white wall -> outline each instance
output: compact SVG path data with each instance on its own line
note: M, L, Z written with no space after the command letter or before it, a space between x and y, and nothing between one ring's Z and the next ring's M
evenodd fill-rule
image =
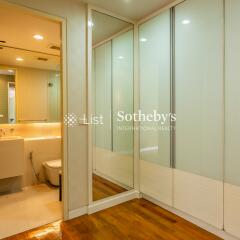
M77 114L82 114L86 112L86 64L85 60L86 54L86 6L74 0L43 0L39 1L19 0L8 0L7 2L15 3L15 4L28 7L53 15L61 17L66 19L67 27L67 104L68 112L73 112ZM79 208L88 204L87 191L88 191L87 176L87 126L80 126L73 128L69 128L67 139L68 141L68 176L69 210L74 210Z

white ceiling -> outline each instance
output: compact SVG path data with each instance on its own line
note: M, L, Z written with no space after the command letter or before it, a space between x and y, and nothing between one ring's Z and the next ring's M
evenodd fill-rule
M167 4L172 2L175 0L78 0L82 2L91 4L107 10L111 11L120 15L127 18L134 20L139 20L149 14L153 12Z
M26 67L42 69L59 71L60 67L60 58L59 56L47 55L45 54L28 51L19 50L5 47L2 48L4 49L0 49L0 65L6 66L19 67ZM20 57L24 59L22 62L15 61L17 57ZM40 57L41 58L46 58L49 60L45 61L42 61L36 60Z
M35 15L28 11L17 8L11 7L6 4L0 4L0 40L6 41L5 45L36 51L53 54L59 54L59 51L49 49L50 44L60 45L60 23L50 20L46 18ZM44 36L44 40L40 41L34 40L32 35L39 34Z
M94 11L92 13L92 20L93 24L92 29L92 41L93 45L94 45L103 41L104 40L105 40L124 29L133 25L126 22L110 16Z
M24 10L20 8L16 8L4 3L0 3L0 40L7 42L5 43L0 43L0 65L5 65L29 67L35 68L48 69L56 70L59 66L60 62L60 51L48 48L52 45L60 46L61 41L60 34L60 23L47 19L47 18L32 14L31 12ZM32 36L36 34L43 35L44 39L40 41L35 40ZM39 57L47 58L50 59L46 62L41 62L35 59ZM15 57L20 57L24 58L24 62L17 62ZM9 46L13 48L4 47ZM20 50L24 49L28 51ZM47 56L44 54L49 54Z

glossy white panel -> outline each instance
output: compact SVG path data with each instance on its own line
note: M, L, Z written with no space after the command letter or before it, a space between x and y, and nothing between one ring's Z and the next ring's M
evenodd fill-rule
M166 167L147 161L140 160L140 191L145 194L169 206L172 206L172 180L173 170L170 168Z
M240 160L239 142L240 140L240 129L239 125L240 121L240 93L239 95L240 83L239 79L240 73L240 31L239 27L240 15L240 0L225 0L225 23L226 33L225 37L226 57L225 92L225 129L226 133L225 144L225 178L224 197L225 201L224 210L225 214L224 225L226 232L240 238Z
M180 4L175 7L175 104L177 119L176 123L175 158L175 165L177 169L174 172L174 207L219 228L223 228L223 114L224 109L223 102L223 49L223 0L189 0Z
M224 185L224 227L225 231L235 236L240 238L240 203L240 186L233 185L226 183Z
M141 25L139 29L139 43L140 71L140 107L143 113L148 114L152 114L155 109L159 113L170 113L170 12L169 10L162 13L158 16ZM140 134L141 159L144 160L149 161L168 167L170 166L170 131L162 131L158 129L158 127L165 126L169 126L169 122L167 120L166 124L161 125L161 123L153 122L142 122L141 125L142 128Z
M240 31L239 27L240 15L240 1L236 0L227 0L226 3L226 75L225 92L226 110L225 114L226 126L226 140L225 144L226 148L225 171L225 181L228 183L240 186L240 176L239 172L240 168L240 153L239 149L240 133L240 129L239 125L240 121L240 93L239 95L240 83L239 79L240 73Z
M168 10L139 26L139 46L140 68L140 107L142 112L146 114L152 114L154 110L162 114L168 114L170 111L170 45L170 10ZM140 139L140 191L172 207L172 170L170 167L170 133L169 129L160 130L160 127L169 127L169 118L164 125L159 122L141 122Z
M199 219L220 229L224 228L223 227L223 185L222 181L215 180L205 177L179 170L174 169L174 204L173 206L177 209L189 214Z

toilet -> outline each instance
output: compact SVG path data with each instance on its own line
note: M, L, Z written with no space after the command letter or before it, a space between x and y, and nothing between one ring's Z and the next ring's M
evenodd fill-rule
M47 180L54 186L59 186L59 173L61 172L62 168L61 159L57 159L59 160L52 160L44 162L43 165L44 166Z

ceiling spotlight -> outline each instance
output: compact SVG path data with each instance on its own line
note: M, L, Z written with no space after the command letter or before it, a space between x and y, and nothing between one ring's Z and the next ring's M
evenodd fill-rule
M182 24L186 25L191 23L191 21L187 19L184 19L182 22Z
M140 42L147 42L147 39L145 38L140 38Z
M95 24L91 21L88 21L88 25L89 27L93 27L94 25Z
M16 61L22 62L24 59L22 57L18 57L17 56Z
M14 71L10 69L11 70L8 70L9 73L13 73Z
M32 36L34 37L33 38L37 40L43 40L45 38L41 35L37 34Z

